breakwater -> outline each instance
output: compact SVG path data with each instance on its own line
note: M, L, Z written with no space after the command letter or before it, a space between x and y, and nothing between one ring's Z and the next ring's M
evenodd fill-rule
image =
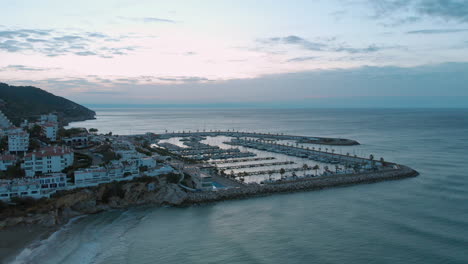
M219 190L218 191L189 193L183 203L184 205L197 204L235 199L243 199L251 197L269 195L277 193L284 193L301 191L316 190L327 188L366 183L371 183L389 180L394 180L418 176L418 172L406 166L398 165L396 169L389 169L384 171L370 172L354 174L349 174L326 176L308 179L300 179L291 181L260 185L255 183L251 184L247 184L242 187Z
M168 132L159 135L160 139L164 139L176 137L191 137L224 136L240 138L248 137L251 138L256 138L268 140L293 140L299 143L321 144L324 145L341 145L346 146L359 145L359 142L350 139L336 138L315 137L305 136L287 135L283 134L263 133L256 132L234 131L225 131L217 130L211 131L188 131Z

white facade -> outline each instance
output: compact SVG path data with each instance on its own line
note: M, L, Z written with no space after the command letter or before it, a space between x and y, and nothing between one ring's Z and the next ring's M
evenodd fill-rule
M42 130L42 134L47 138L52 141L56 141L57 139L58 127L58 123L54 122L48 122L41 125Z
M10 152L25 152L28 150L29 146L29 135L27 132L20 128L13 128L8 131L8 148Z
M46 123L47 122L51 122L58 123L58 116L54 114L51 113L46 115L41 115L39 120L42 124L42 122Z
M108 175L107 176L107 171L104 167L92 167L75 171L74 176L74 182L77 188L78 187L82 187L99 185L99 184L111 181Z
M16 197L25 197L40 198L42 197L40 184L34 180L28 179L29 180L6 181L0 182L0 200L9 200Z
M37 174L49 173L56 172L60 172L64 169L72 165L74 157L73 151L69 147L52 146L50 147L46 147L39 150L27 154L24 159L23 168L26 172L26 176L31 177L35 176Z
M61 189L66 189L67 185L67 183L66 174L62 173L52 173L34 178L34 180L40 184L42 193L44 194L47 193L54 192Z
M67 188L67 181L65 173L52 173L44 176L32 178L11 180L4 180L0 181L0 200L9 200L16 197L31 197L37 199L44 197L49 197L58 190L63 190Z

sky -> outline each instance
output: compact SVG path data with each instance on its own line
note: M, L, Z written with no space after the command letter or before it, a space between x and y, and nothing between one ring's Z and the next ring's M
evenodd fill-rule
M49 0L0 0L0 82L16 85L32 85L83 104L225 105L252 106L303 107L468 107L468 0L255 0L174 0L168 1L146 0L53 1Z

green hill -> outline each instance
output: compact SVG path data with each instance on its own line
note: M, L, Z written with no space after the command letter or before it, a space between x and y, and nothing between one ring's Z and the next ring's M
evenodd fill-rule
M95 112L87 108L62 97L57 96L38 88L30 86L14 86L3 83L0 83L0 109L13 123L17 125L24 119L35 120L39 115L54 112L58 114L60 119L66 124L73 121L80 121L94 119L95 115Z

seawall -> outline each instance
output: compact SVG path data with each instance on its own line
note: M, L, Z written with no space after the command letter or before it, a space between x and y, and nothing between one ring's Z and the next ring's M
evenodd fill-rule
M196 204L200 204L204 203L235 199L243 199L256 196L260 196L271 195L277 193L282 193L317 190L327 188L350 185L367 183L371 183L389 180L394 180L418 176L418 172L406 166L399 166L399 168L385 171L372 172L356 174L324 176L308 179L299 179L293 181L262 185L256 184L250 184L240 188L227 189L211 192L189 193L184 202L185 205Z

